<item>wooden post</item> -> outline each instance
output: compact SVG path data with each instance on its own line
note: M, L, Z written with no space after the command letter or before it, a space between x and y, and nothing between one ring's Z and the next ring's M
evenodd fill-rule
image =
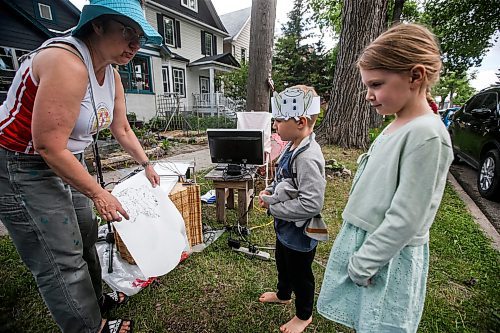
M277 0L252 0L250 38L249 61L249 72L248 77L246 107L247 111L253 110L258 111L268 111L270 100L270 89L268 81L271 77L272 61L272 51L274 40L274 31L276 15L276 4Z

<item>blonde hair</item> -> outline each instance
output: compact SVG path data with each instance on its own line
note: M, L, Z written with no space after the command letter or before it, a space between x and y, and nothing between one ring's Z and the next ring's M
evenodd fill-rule
M440 50L435 35L430 32L427 28L417 24L398 24L390 28L378 37L364 49L357 62L358 68L368 70L385 70L393 72L409 72L414 66L419 65L425 66L426 74L421 88L427 90L439 80L439 75L442 64L440 56Z
M318 95L314 88L314 87L309 86L305 85L295 85L289 88L297 88L301 90L305 93L312 91L314 97L317 97Z

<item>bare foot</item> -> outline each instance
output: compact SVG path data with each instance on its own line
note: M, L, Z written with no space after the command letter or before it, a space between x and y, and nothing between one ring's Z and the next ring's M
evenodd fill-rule
M265 292L259 297L259 301L263 303L271 303L290 304L291 302L291 300L280 300L277 296L276 292Z
M125 320L120 329L119 333L127 333L129 332L129 328L130 322ZM101 327L99 331L100 332L102 332L104 328L105 325L108 325L107 320L108 319L102 319ZM110 320L110 322L114 322L114 320Z
M303 332L306 328L312 321L312 315L310 318L306 320L302 320L300 319L296 316L294 316L290 321L280 327L280 331L284 333L299 333Z

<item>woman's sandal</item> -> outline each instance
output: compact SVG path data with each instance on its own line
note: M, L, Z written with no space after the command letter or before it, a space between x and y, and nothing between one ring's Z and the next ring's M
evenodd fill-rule
M107 319L100 333L119 333L123 325L128 322L129 323L127 333L133 333L133 320L125 319L121 319L111 320Z
M112 309L120 306L124 304L128 301L129 297L123 293L118 291L103 294L99 305L100 305L101 314L105 314L107 313Z

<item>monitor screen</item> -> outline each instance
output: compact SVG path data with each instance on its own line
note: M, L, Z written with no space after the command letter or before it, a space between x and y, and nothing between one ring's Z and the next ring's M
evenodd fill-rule
M245 164L261 165L264 164L263 135L263 130L224 129L207 129L208 140L212 163Z

